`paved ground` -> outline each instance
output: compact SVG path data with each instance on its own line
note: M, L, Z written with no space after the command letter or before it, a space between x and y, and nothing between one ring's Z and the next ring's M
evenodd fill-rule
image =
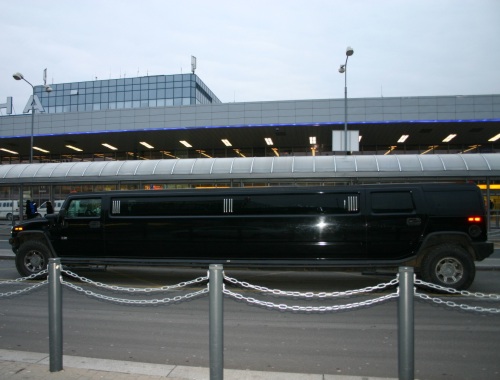
M158 379L181 380L210 380L210 372L208 368L204 368L131 362L70 356L63 356L62 371L50 372L50 359L48 354L5 350L0 350L0 379L17 380L55 380L59 379L70 380L153 380ZM224 380L391 380L386 378L347 376L327 374L305 374L235 370L225 370L224 371ZM500 259L490 258L476 264L478 270L500 270ZM9 250L0 248L0 259L14 259L14 254ZM500 244L496 242L496 246Z

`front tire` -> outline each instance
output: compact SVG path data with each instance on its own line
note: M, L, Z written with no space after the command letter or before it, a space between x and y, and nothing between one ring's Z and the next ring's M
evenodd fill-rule
M422 263L421 270L421 276L424 281L436 284L441 286L458 290L464 290L469 288L475 277L475 266L473 258L466 250L459 246L448 244L436 247L427 254Z
M37 241L29 241L22 244L19 248L16 255L16 267L20 275L26 277L40 272L46 269L48 265L50 255L47 246L43 242Z

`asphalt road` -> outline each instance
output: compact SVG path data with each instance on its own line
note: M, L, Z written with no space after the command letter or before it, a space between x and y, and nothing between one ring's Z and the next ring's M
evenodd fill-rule
M353 311L317 314L275 311L264 307L254 306L226 297L224 301L224 367L228 368L307 373L324 373L361 376L398 377L397 301L393 300L382 304ZM63 296L64 353L69 355L168 364L209 367L209 308L207 296L167 306L144 306L122 305L94 299L64 287ZM499 344L500 328L500 315L467 312L416 299L415 308L415 373L417 379L462 379L487 380L500 378ZM47 287L16 297L0 298L0 348L48 353L48 330ZM225 270L227 275L254 284L285 290L328 292L362 288L390 280L390 278L333 272ZM173 284L206 275L206 269L138 268L117 268L106 271L80 272L82 276L98 281L121 286L150 287ZM254 291L230 288L248 297L292 305L326 306L361 301L358 297L340 300L309 301L301 299L266 296ZM470 291L500 294L499 271L480 271ZM500 301L480 301L460 296L441 296L443 300L500 309ZM0 260L0 281L18 278L13 260ZM120 298L137 298L141 296L106 291L75 282L86 289ZM172 297L201 289L200 284L183 290L154 296L152 298ZM11 291L27 285L0 286L0 292ZM395 291L390 289L367 297L372 298Z

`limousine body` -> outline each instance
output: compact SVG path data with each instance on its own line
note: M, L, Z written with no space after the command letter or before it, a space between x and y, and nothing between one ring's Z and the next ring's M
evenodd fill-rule
M64 265L199 265L221 263L225 265L303 267L311 266L363 268L384 268L410 264L424 280L459 289L467 289L475 277L475 261L486 259L493 251L493 244L488 242L484 203L480 190L473 184L403 184L399 185L369 185L322 187L291 187L124 191L72 194L67 198L58 214L27 221L13 228L10 243L16 255L16 267L23 277L45 269L50 257L60 257Z

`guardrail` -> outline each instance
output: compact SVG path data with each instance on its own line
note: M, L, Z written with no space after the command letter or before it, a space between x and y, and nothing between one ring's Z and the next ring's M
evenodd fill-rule
M485 307L462 304L421 293L416 290L415 285L432 289L444 293L457 294L468 297L474 297L484 300L500 301L500 295L460 291L425 282L414 278L413 267L400 267L396 277L388 282L365 288L338 292L308 292L286 291L255 285L226 276L223 271L223 266L216 264L210 265L207 275L177 284L151 288L136 288L115 286L93 281L63 268L59 259L50 259L48 269L36 275L7 281L1 281L0 285L18 285L30 280L39 279L42 275L49 278L18 290L0 293L0 298L20 296L47 285L49 289L49 336L50 372L57 372L63 370L62 303L62 290L63 286L89 297L124 305L162 305L183 302L209 294L209 336L210 380L223 380L223 304L224 296L249 304L283 312L326 313L355 310L359 308L372 306L398 298L398 371L400 380L414 380L414 296L427 301L468 312L475 312L491 314L500 314L500 308ZM375 291L397 288L394 292L373 298L347 304L313 307L258 300L227 288L226 284L242 289L248 289L258 293L280 297L308 300L312 299L335 300L347 297L364 296ZM99 293L65 280L61 274L105 291L141 294L143 298L120 298ZM189 286L207 284L204 288L181 296L147 299L143 296L176 290Z

